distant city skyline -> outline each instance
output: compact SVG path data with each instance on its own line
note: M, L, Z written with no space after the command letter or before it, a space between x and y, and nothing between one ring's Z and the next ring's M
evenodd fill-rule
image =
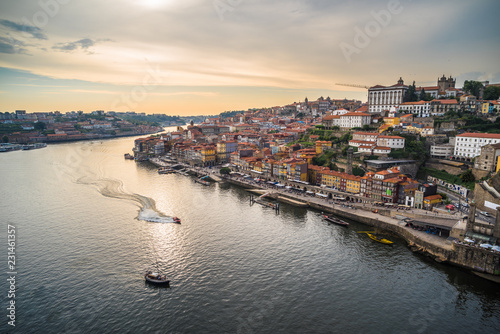
M500 82L498 63L500 39L496 26L500 3L494 0L464 1L412 1L408 0L370 1L291 1L165 0L89 1L51 0L37 1L0 2L0 112L24 109L29 112L114 110L177 115L213 115L224 111L275 106L323 97L356 99L367 102L367 90L336 85L340 83L367 85L392 85L401 77L408 84L431 86L443 75L457 79L457 88L466 80Z

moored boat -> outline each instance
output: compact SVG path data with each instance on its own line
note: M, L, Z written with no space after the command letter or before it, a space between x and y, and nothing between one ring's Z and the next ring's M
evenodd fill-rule
M177 217L173 217L173 222L179 224L181 224L181 219Z
M332 216L324 215L323 214L324 219L330 222L341 226L348 227L349 225L350 224L342 220Z
M371 233L366 233L369 237L369 238L373 240L381 243L390 245L394 243L391 241L376 235Z
M160 285L169 285L169 281L166 276L159 273L149 271L145 274L145 278L146 282L147 282Z
M124 156L124 158L130 160L134 160L134 158L131 154L127 153L125 153Z

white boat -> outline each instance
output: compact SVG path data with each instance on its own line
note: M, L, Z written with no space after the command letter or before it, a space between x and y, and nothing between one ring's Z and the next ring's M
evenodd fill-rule
M148 271L145 275L145 280L150 283L164 285L168 285L170 281L168 280L167 279L166 275L163 275L159 273Z

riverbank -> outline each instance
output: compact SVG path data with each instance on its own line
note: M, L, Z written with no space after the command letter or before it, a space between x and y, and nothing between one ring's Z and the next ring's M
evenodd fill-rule
M412 251L432 258L439 263L444 263L470 270L475 273L482 273L481 277L497 283L500 277L500 253L477 247L472 247L467 244L457 243L444 238L408 227L403 218L410 216L416 217L421 216L414 213L398 212L399 219L391 216L390 210L383 215L371 211L371 207L324 203L329 201L308 197L302 195L289 193L285 194L280 193L278 197L270 196L279 200L285 198L294 201L287 204L300 203L300 206L314 209L323 212L331 213L339 217L352 220L373 227L379 232L391 233L405 240ZM270 191L264 187L261 187L251 182L229 178L225 178L226 182L245 188L254 193L265 193ZM272 192L281 192L277 188Z
M366 203L339 203L327 198L319 198L291 189L282 189L269 184L239 177L224 176L222 180L259 195L268 194L267 196L277 201L300 207L315 209L321 212L327 212L342 218L352 220L373 227L379 232L389 233L404 239L412 251L433 258L436 262L448 264L476 272L484 273L483 278L494 277L491 281L495 281L500 275L500 253L477 247L472 247L466 244L453 242L449 239L420 230L409 227L406 219L414 219L424 223L432 224L437 223L451 228L458 223L461 217L455 217L445 214L414 209L410 210L393 210L375 207ZM201 168L192 169L188 166L184 166L199 174L213 174L215 169ZM154 165L160 165L156 161Z

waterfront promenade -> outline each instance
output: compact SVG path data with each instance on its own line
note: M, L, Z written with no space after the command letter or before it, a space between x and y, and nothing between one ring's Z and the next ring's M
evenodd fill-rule
M274 200L297 206L311 208L320 212L328 212L345 219L349 219L372 227L378 233L386 233L398 236L405 240L412 251L427 255L441 263L447 263L477 272L485 273L486 278L494 281L498 279L500 257L500 253L473 245L453 243L448 237L449 232L454 228L465 230L465 219L460 213L456 214L429 211L412 208L401 208L395 204L391 207L375 206L370 202L363 202L351 195L352 201L339 201L324 195L325 188L280 180L265 181L258 178L253 178L241 173L234 173L230 175L220 175L220 167L195 167L173 161L155 160L149 161L157 166L180 165L187 172L198 177L213 176L216 181L219 177L223 181L244 188L253 193L260 194L265 194ZM347 193L339 193L347 197ZM282 183L277 185L273 181Z

